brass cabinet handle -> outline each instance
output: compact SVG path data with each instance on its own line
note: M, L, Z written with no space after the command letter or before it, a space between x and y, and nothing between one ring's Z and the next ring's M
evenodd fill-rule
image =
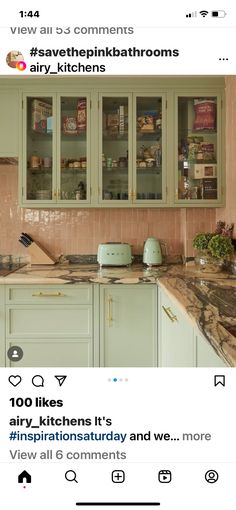
M134 202L136 199L136 190L134 190L132 194L132 198Z
M57 192L55 189L53 192L53 198L57 198Z
M170 307L166 308L166 307L162 305L162 307L164 311L169 318L172 322L178 321L177 316L172 313L174 312L172 312Z
M59 291L58 292L46 293L42 292L34 293L33 292L32 297L63 297L67 295Z
M111 296L109 294L108 299L108 315L107 319L109 327L111 327L113 319L112 316L112 304L113 300Z

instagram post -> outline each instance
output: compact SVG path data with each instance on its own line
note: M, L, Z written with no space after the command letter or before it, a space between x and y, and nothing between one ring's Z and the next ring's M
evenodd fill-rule
M164 510L197 508L233 509L233 474L236 470L233 432L226 432L225 422L234 423L236 348L236 225L235 128L236 71L234 45L236 14L231 6L207 5L208 10L199 10L194 3L173 7L172 11L151 1L146 15L121 1L117 14L108 2L103 0L100 6L70 4L70 9L58 5L57 13L43 2L39 6L17 5L5 9L1 23L0 78L0 211L1 231L0 254L0 358L2 446L0 452L0 469L3 486L0 502L6 510L23 509L94 507L160 507Z

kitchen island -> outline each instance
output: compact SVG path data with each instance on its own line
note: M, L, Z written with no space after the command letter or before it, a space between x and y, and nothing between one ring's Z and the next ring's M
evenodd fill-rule
M27 266L0 279L0 284L7 288L20 285L25 286L29 284L39 286L50 285L67 285L80 288L84 284L93 284L96 294L102 286L118 285L129 286L156 285L167 292L170 298L179 306L189 319L196 326L227 366L236 366L236 338L234 334L234 327L236 331L236 277L230 273L205 274L195 270L195 266L191 263L187 265L175 264L165 265L148 269L141 264L134 264L129 267L105 267L101 269L95 264L82 265L78 264L70 264L50 266Z

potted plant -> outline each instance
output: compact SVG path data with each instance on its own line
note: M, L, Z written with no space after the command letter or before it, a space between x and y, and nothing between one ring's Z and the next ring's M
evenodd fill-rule
M207 272L217 272L222 270L224 266L226 261L234 251L234 248L230 237L227 237L220 234L212 233L199 233L194 237L193 242L193 247L198 250L198 254L195 257L195 262L197 266L198 264L200 270Z

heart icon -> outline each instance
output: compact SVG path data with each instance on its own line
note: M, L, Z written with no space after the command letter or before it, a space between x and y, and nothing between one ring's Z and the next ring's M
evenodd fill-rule
M8 379L10 383L11 384L15 387L19 385L20 384L22 380L21 376L18 375L14 376L13 375L8 378Z

